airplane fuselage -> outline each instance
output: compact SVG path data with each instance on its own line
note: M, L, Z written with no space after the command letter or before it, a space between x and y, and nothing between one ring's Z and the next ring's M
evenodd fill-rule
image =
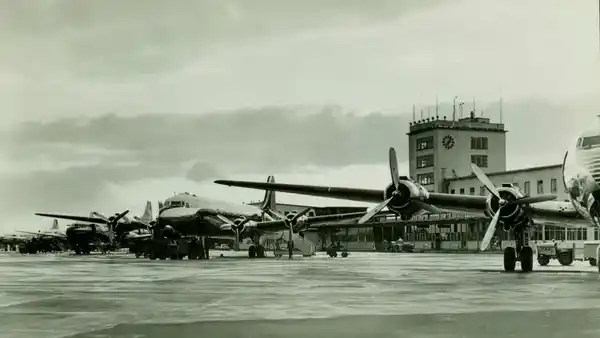
M222 220L216 215L222 215L232 220L238 219L244 217L256 222L262 221L262 213L260 208L251 205L239 204L209 199L185 193L178 194L166 199L160 209L157 220L160 227L171 227L177 230L180 235L187 236L187 235L217 237L236 237L230 226L224 225ZM199 216L200 213L206 213L208 210L209 215Z
M566 191L571 202L575 209L587 220L596 226L600 226L600 135L600 130L591 131L583 133L577 140L568 150L565 156L563 164L563 180Z

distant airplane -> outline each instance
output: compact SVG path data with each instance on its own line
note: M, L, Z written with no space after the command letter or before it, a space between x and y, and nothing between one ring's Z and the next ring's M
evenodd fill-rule
M0 236L0 243L5 244L18 246L21 253L27 253L34 254L40 252L50 252L61 251L66 247L67 241L65 234L61 232L58 226L58 221L55 219L50 229L36 232L24 231L15 231L23 235L16 235L18 234L10 235Z
M88 254L94 249L98 249L104 252L116 249L118 244L126 239L126 242L130 242L132 238L143 235L142 231L148 232L146 223L152 221L152 209L151 202L147 200L145 211L141 218L134 217L134 221L126 217L129 210L107 217L97 212L91 212L89 217L58 214L40 213L36 213L38 216L72 220L85 223L75 223L67 227L65 234L70 247L74 250L76 254ZM141 231L137 234L133 233L137 230Z
M389 161L392 183L382 190L272 183L225 180L216 180L216 184L257 189L265 189L289 193L376 203L380 203L357 222L363 224L386 207L405 220L424 211L439 213L444 211L473 213L479 215L484 214L492 219L481 243L480 250L486 250L498 225L505 231L510 232L514 235L516 247L504 249L504 267L506 271L514 271L516 262L520 260L522 270L527 272L533 269L533 252L529 242L529 229L535 223L553 222L574 227L590 227L599 225L600 203L600 130L583 134L571 150L566 152L563 163L563 179L570 198L570 202L555 201L556 195L527 196L515 185L496 187L480 168L472 164L472 172L491 194L487 196L472 196L441 193L430 193L422 186L406 176L399 176L395 148L389 148Z

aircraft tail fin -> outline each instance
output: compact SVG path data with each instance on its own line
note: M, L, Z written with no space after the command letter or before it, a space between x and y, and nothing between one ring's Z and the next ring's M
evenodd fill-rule
M51 229L52 230L57 231L55 230L59 230L58 220L56 219L54 219L53 222Z
M263 213L264 220L274 220L283 219L285 216L277 211L277 208L275 192L274 190L266 190L265 195L263 201L260 206ZM267 183L276 183L273 175L267 177Z
M142 221L146 223L153 221L153 214L151 201L147 201L145 209L143 214L141 218Z
M276 208L276 198L275 191L271 190L267 190L266 189L264 198L262 203L260 207L263 211L271 210L275 210ZM275 180L273 175L269 175L267 179L267 183L275 183Z

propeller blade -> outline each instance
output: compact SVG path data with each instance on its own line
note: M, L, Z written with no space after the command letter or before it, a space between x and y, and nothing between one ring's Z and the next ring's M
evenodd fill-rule
M425 210L430 213L437 214L443 213L443 211L436 207L430 204L415 199L410 202L413 203L420 207L421 209Z
M392 200L392 196L372 209L364 215L358 220L357 224L363 224L369 221L370 220L384 208L386 207L388 203Z
M396 190L398 190L400 184L399 179L398 163L395 149L392 147L390 147L389 152L389 162L391 178Z
M503 207L500 207L494 216L486 231L486 232L480 246L480 251L485 251L488 247L495 232L497 224L499 220L502 208Z
M288 258L291 260L293 257L293 226L294 222L289 222L288 239ZM296 218L295 216L294 219Z
M476 164L472 163L471 166L472 171L481 183L486 187L489 192L499 199L501 199L501 198L498 191L495 186L487 176Z
M553 195L542 195L538 196L528 196L517 199L509 202L508 204L512 205L516 204L521 205L527 204L531 204L548 201L556 200L557 196Z
M115 224L121 219L126 216L129 212L129 210L125 210L125 211L121 213L116 215L117 216L113 219L113 223L115 223Z

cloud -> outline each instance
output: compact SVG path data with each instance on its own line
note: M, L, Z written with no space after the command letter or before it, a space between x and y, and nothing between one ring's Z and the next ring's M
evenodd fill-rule
M592 2L575 2L566 10L563 2L556 0L531 0L526 4L516 0L411 1L304 1L298 4L269 0L248 3L243 1L184 1L174 9L154 0L143 7L91 0L84 7L71 1L63 1L3 6L0 21L1 52L0 103L5 123L30 119L53 119L66 116L96 116L110 112L125 115L156 113L199 114L216 110L267 105L327 104L397 113L415 102L424 103L436 97L475 96L481 100L490 100L502 94L508 99L536 97L557 101L573 98L580 94L595 95L600 89L600 68L597 61L597 36L596 5Z
M373 149L385 149L391 145L402 145L403 141L393 136L406 132L410 117L374 113L360 116L344 111L339 107L320 107L300 106L296 107L269 107L208 114L195 116L158 114L129 117L110 114L86 121L67 119L50 122L26 123L12 129L12 158L17 160L29 157L40 157L41 153L22 150L43 147L49 152L55 144L56 159L66 156L65 145L70 144L72 148L105 149L104 162L117 162L126 159L145 165L168 163L173 166L182 166L192 160L233 168L229 171L284 170L297 166L311 165L320 166L341 166L350 164L373 163L381 160L381 156ZM90 161L102 158L96 152L88 156ZM116 151L114 157L109 154Z
M220 176L217 168L209 163L200 161L194 164L186 173L186 178L192 181L199 182L203 182L211 179L215 179Z

